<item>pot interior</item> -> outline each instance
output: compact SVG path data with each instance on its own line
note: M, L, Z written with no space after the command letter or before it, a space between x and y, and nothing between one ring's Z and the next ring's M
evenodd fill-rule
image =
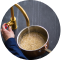
M45 37L44 41L45 39L45 44L47 42L48 38L48 33L46 29L40 26L30 26L28 30L28 28L28 27L25 28L21 31L20 32L17 38L17 43L20 48L21 48L20 45L20 41L23 36L27 33L29 32L27 31L30 30L30 32L36 32L43 35Z

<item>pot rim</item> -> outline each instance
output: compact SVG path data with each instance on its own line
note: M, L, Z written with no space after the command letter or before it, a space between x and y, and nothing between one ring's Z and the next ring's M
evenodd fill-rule
M17 43L19 47L23 50L28 51L35 51L40 49L44 47L48 41L49 39L49 34L47 30L42 26L38 25L33 25L29 26L30 27L35 26L40 27L46 31L48 38L47 36L47 40L45 44L41 47L35 50L26 50L21 47L18 43L18 39L23 30L27 29L28 27L26 27L20 31L17 37Z

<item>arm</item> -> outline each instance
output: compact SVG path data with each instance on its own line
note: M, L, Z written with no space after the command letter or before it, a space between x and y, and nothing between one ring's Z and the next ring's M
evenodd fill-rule
M14 38L9 38L5 43L5 45L11 53L12 53L18 57L27 59L22 52L17 45L17 44Z
M26 59L27 59L22 52L17 45L17 44L14 38L15 36L14 37L14 33L11 28L12 27L8 27L8 30L5 29L5 24L2 25L1 33L2 31L2 35L6 42L5 43L6 48L7 47L9 51L18 57L20 57Z

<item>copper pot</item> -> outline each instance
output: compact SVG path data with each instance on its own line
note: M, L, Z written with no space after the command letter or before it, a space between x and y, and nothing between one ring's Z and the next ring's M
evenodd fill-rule
M20 44L20 40L23 36L24 34L28 32L28 27L25 28L21 31L19 33L17 37L17 43L19 47L25 56L29 57L33 58L31 57L36 57L41 55L45 53L46 51L51 52L48 48L49 44L49 36L48 32L44 27L36 25L32 26L29 27L31 33L32 32L37 32L43 34L46 38L46 40L44 41L46 41L44 45L38 49L34 50L26 50L22 48L21 48Z

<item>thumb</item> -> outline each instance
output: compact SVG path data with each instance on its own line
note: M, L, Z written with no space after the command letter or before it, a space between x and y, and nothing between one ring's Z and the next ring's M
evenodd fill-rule
M12 31L11 27L9 25L8 30L8 31Z
M0 31L2 32L2 28Z

